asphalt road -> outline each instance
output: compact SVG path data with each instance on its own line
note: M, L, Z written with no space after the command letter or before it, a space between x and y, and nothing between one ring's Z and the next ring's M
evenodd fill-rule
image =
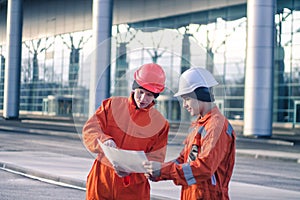
M55 185L46 183L19 175L15 174L2 170L0 170L0 200L14 200L18 199L27 200L63 200L67 199L72 200L81 200L85 199L85 191Z
M236 182L247 183L263 186L294 191L299 191L300 187L300 171L299 164L291 162L287 162L280 160L276 160L256 159L252 157L237 156L236 163L232 180ZM20 156L27 151L40 151L57 153L81 157L93 157L93 155L87 151L79 137L71 138L58 136L54 136L16 132L4 131L0 131L0 151L15 151L20 152ZM84 199L84 192L79 190L56 186L38 181L29 179L5 172L0 171L1 178L0 199L18 199L21 197L24 199ZM177 145L168 145L167 159L171 159L178 155L182 147ZM238 146L244 146L241 142ZM251 144L255 149L255 144Z
M251 157L237 157L236 163L232 180L234 181L264 186L273 188L284 189L299 192L300 186L300 168L298 163L275 160L256 159Z

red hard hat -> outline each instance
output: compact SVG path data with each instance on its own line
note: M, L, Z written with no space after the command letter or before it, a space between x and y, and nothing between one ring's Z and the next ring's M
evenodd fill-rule
M148 63L150 64L146 64L142 65L139 69L138 68L134 74L134 80L142 87L151 92L156 93L161 93L164 89L166 76L164 71L160 65L153 63Z

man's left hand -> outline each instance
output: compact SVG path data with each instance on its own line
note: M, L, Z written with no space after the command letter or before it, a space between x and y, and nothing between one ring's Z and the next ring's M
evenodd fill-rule
M146 170L146 172L145 176L149 178L152 177L152 178L159 177L161 172L161 165L163 165L159 162L153 161L145 161L143 164L143 165Z

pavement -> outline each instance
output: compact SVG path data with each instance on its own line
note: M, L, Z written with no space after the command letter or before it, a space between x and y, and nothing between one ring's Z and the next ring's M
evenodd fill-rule
M94 160L92 156L89 158L78 157L50 152L41 152L31 151L23 152L21 157L20 152L10 151L0 151L0 169L4 170L46 182L63 186L75 188L81 190L85 190L85 184L86 178ZM300 163L300 133L299 128L284 127L279 125L274 127L272 137L262 138L249 138L242 135L240 123L232 123L237 133L237 156L248 156L256 158L281 160L285 162ZM44 118L36 118L32 116L18 120L0 120L0 131L11 131L35 134L41 134L75 138L80 136L73 133L79 130L69 118L54 119ZM255 199L273 199L299 199L300 195L300 190L299 192L262 186L231 181L230 186L230 195L231 199L253 199L253 194L256 195ZM162 199L180 199L180 187L175 185L170 181L163 181L155 183L151 182L151 199L155 200ZM176 157L178 148L181 148L179 144L186 135L174 131L170 133L167 156L166 160Z

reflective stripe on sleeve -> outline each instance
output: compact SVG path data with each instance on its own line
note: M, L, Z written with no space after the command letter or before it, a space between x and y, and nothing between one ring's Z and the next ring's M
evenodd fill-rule
M170 161L176 164L180 164L178 160L177 159L173 159L175 160Z
M226 132L229 136L232 136L233 129L230 123L228 123L228 126Z
M215 187L216 183L216 178L214 173L211 178L211 182L213 186L214 185Z
M183 173L184 171L184 176L188 185L191 185L196 183L196 181L193 175L192 170L189 163L186 163L182 165Z
M207 133L204 126L200 126L197 133L201 135L202 139L203 138L205 137Z

